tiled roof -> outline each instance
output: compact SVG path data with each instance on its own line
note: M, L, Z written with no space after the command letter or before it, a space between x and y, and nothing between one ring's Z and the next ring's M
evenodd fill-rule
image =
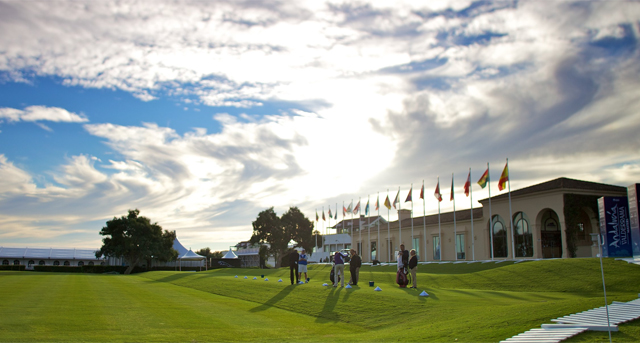
M569 190L592 191L595 193L607 192L620 193L626 196L627 189L624 187L593 182L579 180L562 177L556 179L516 190L511 190L511 197L537 193L547 191L560 189ZM505 192L499 195L491 197L492 200L508 198L509 194ZM480 200L481 201L487 200L489 198Z

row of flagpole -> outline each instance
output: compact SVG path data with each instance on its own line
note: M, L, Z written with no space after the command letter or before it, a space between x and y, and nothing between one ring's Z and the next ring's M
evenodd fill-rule
M391 204L389 197L389 189L387 189L387 196L383 204L388 209L387 218L387 228L388 234L387 243L387 257L392 260L391 252L390 229L390 212L391 206L398 211L399 239L402 240L402 219L399 213L401 209L400 194L400 186L395 199ZM509 197L509 209L511 232L511 237L513 237L513 220L512 216L509 171L507 157L505 166L498 182L498 189L501 191L507 188ZM434 252L434 259L441 260L441 237L440 202L442 202L442 194L440 191L439 178L438 176L436 187L434 192L434 196L438 202L438 243L434 247L438 253ZM464 186L464 192L466 196L470 198L472 253L472 260L475 260L473 217L473 202L471 182L471 168L469 168L468 176ZM452 177L450 201L453 201L453 213L454 233L455 259L458 260L458 250L454 188L454 175L452 172ZM424 181L423 179L420 197L423 201L423 234L425 251L424 260L426 260L426 251L427 247L426 232L426 209L424 193ZM353 215L360 211L361 197L355 207L353 207L353 198L347 208L343 203L343 230L344 228L344 220L348 212L351 213L351 223L353 223ZM411 243L412 249L414 244L413 205L412 192L413 184L412 184L405 202L411 202ZM483 189L490 183L490 170L489 163L487 163L487 169L476 183ZM493 248L493 222L491 204L491 191L489 186L489 217L491 221L490 229L491 253L492 261L494 257ZM336 202L335 213L331 213L331 207L330 205L328 211L329 221L329 228L332 219L338 220L338 205ZM368 216L370 211L370 198L368 195L365 210L365 215ZM375 208L380 218L379 192L375 204ZM376 249L377 254L380 240L380 224L378 220L378 237ZM515 242L512 238L512 257L515 258ZM361 222L359 219L359 241L362 242L361 227ZM322 208L322 220L326 221L324 206ZM316 223L320 218L316 208ZM350 235L353 242L353 224ZM370 227L369 230L369 242L371 242L370 237ZM373 250L369 246L369 254ZM325 235L327 229L325 226Z

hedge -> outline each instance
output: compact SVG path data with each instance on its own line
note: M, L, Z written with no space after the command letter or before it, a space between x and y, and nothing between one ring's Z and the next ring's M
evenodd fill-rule
M25 266L23 265L0 265L0 270L8 270L23 271L25 270Z

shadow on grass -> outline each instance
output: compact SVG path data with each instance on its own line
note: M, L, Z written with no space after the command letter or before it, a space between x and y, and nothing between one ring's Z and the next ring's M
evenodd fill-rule
M266 310L272 307L277 303L286 297L296 286L297 285L289 285L284 288L278 293L268 300L261 305L257 307L250 309L249 312L257 312Z
M339 314L333 312L336 306L341 292L343 288L341 287L334 287L330 286L330 291L326 298L325 303L320 314L315 321L318 323L325 323L336 322L340 320Z
M182 273L180 274L173 274L169 276L159 279L154 280L152 279L148 279L155 282L168 282L170 283L181 279L186 277L193 276L195 275L192 273Z

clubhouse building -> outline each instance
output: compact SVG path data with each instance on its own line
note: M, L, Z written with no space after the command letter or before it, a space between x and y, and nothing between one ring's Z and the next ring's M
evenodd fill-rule
M456 261L567 258L574 257L595 257L599 253L596 238L600 231L597 199L604 196L627 196L627 188L623 187L566 178L559 178L510 192L511 204L507 193L480 200L482 207L462 210L452 212L416 217L412 217L411 210L398 210L399 220L388 222L381 216L359 217L338 222L333 228L338 233L350 233L352 246L362 256L363 262L394 262L400 243L404 244L407 250L415 249L420 261ZM332 251L330 246L325 245L323 250Z

